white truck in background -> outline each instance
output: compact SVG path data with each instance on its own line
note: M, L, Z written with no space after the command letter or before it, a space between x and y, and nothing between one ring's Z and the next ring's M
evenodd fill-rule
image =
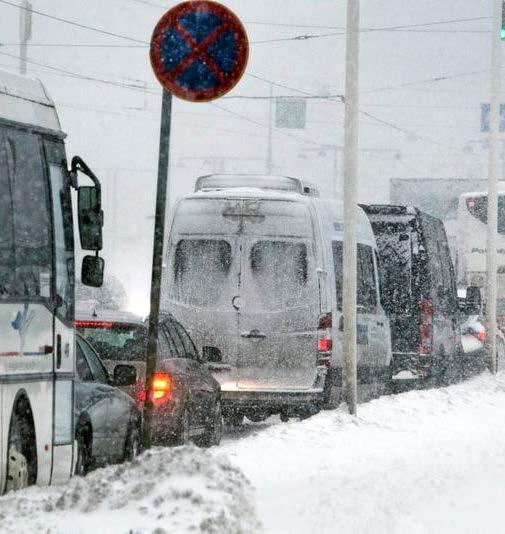
M71 188L77 189L79 229L82 248L96 253L83 257L81 277L85 284L95 286L102 285L104 263L97 253L102 247L102 223L100 182L79 157L74 158L69 172L65 155L64 138L54 104L39 81L0 71L0 422L0 493L34 484L43 485L63 483L71 476L75 462L74 433L74 382L75 360L74 321L74 276L75 264ZM77 187L77 171L81 171L91 179L94 185Z
M413 206L433 216L443 220L453 261L456 266L458 202L461 194L473 191L487 190L487 180L478 178L391 178L390 183L390 205Z

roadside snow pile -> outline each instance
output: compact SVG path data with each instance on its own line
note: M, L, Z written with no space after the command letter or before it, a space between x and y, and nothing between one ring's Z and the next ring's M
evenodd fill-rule
M279 424L266 428L253 427L254 434L239 441L227 441L222 450L244 471L256 489L258 512L266 532L276 533L388 533L496 533L504 531L503 506L505 499L505 372L495 377L485 374L462 384L436 390L415 391L377 399L358 407L358 417L349 416L344 409L321 413L305 421Z
M131 463L100 469L83 478L75 478L65 488L33 488L0 498L0 532L86 533L152 533L159 534L197 532L212 534L256 533L259 529L251 486L240 470L232 466L226 457L190 446L170 449L157 448L147 452Z

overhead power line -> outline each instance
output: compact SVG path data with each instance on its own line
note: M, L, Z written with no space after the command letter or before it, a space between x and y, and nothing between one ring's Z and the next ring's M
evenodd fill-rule
M112 32L99 28L87 25L81 23L66 19L33 9L33 8L11 2L7 0L0 0L0 3L23 10L53 20L71 25L76 27L112 37L119 38L138 43L145 44L149 44L148 42L128 36Z
M147 92L144 86L122 82L118 82L84 74L78 73L31 60L27 60L27 63L42 67L53 71L67 75L68 77L95 82L103 84L132 90L140 92ZM15 59L19 59L19 56L0 51L0 55Z

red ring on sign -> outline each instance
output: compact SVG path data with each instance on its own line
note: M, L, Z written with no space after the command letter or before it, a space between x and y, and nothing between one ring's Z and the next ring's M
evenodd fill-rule
M247 64L249 53L249 45L246 31L242 23L230 9L216 2L208 0L193 0L180 3L162 16L155 28L151 40L150 55L151 65L158 80L163 87L175 96L188 101L197 102L204 102L216 99L230 91L237 84L244 72ZM215 70L216 65L207 65L220 81L215 87L199 90L189 89L182 86L174 79L174 71L180 74L180 67L189 56L193 56L196 50L202 49L195 57L201 57L206 55L206 50L226 29L231 29L237 46L237 51L235 64L231 72L218 74ZM199 44L193 43L194 47L171 72L166 71L164 63L162 62L161 45L166 31L171 28L178 32L188 45L191 38L179 24L179 17L198 11L203 11L216 15L223 23ZM213 59L207 56L208 60L213 64Z

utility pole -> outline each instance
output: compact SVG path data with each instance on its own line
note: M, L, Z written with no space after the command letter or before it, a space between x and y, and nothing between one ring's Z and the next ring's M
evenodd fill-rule
M345 105L344 168L344 234L343 257L343 306L344 328L343 349L345 398L350 414L355 415L357 410L357 355L356 332L357 263L357 241L356 236L357 214L357 190L359 146L358 142L359 124L359 94L359 16L360 10L359 0L348 0L347 5Z
M266 171L269 176L273 173L273 163L272 148L273 126L274 105L273 92L273 84L270 84L269 95L269 110L268 133L268 141L267 152Z
M32 13L31 11L32 7L31 3L26 0L23 0L20 11L19 26L20 48L19 71L21 75L26 75L27 71L27 44L32 35Z
M160 135L160 140L155 218L152 269L149 324L146 364L146 383L145 388L146 392L150 392L157 362L157 348L162 270L166 204L169 204L167 197L171 126L172 104L172 95L165 89L163 90ZM151 434L153 407L152 398L147 393L144 408L144 420L142 442L147 449L151 447Z
M501 43L502 21L503 0L494 0L493 19L493 27L491 35L491 69L490 92L490 132L489 157L487 232L486 318L487 335L486 340L486 358L488 367L491 373L496 373L496 336L497 332L496 317L497 282L497 232L498 198L497 189L499 162L499 149L500 103L501 69Z

